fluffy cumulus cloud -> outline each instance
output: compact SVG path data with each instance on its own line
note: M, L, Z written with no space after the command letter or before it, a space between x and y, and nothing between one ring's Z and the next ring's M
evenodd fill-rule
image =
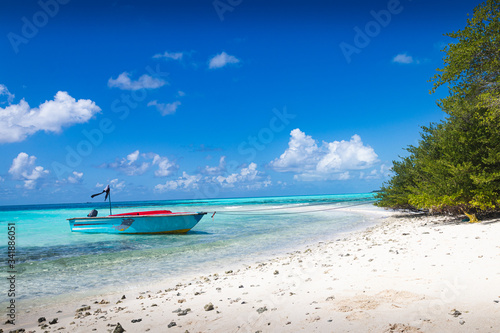
M129 176L140 175L147 171L150 166L150 163L144 161L141 163L137 162L140 153L138 149L128 155L124 158L119 159L112 163L103 165L103 166L108 168L115 169Z
M373 148L364 145L359 135L353 135L349 141L343 141L323 142L321 146L318 145L317 141L297 128L291 131L289 143L288 147L282 155L274 160L270 164L275 171L282 172L296 172L295 179L300 180L345 180L351 178L350 171L366 169L371 167L378 162L378 157Z
M156 191L161 192L177 190L196 190L205 185L216 186L223 188L233 188L258 189L270 186L272 183L269 176L264 178L263 173L257 170L257 164L251 163L247 166L241 166L237 172L228 173L226 169L225 157L223 155L219 162L219 166L213 167L207 166L198 173L193 175L183 172L182 176L177 179L168 181L164 184L158 184L155 188Z
M240 60L234 56L230 55L229 55L225 52L221 52L223 53L218 54L210 59L209 62L209 67L210 69L214 69L221 68L229 64L235 64L240 62Z
M270 177L264 178L263 173L257 170L257 164L252 162L248 165L240 168L239 172L235 172L230 174L225 175L221 175L215 176L210 179L207 179L208 182L212 182L219 186L224 187L237 187L249 189L258 189L270 186L272 183Z
M36 156L30 156L22 151L13 161L11 166L8 172L14 180L20 180L24 182L24 188L31 190L36 188L38 180L44 177L49 174L49 171L44 169L42 166L36 166Z
M109 183L110 187L114 192L118 192L122 191L125 187L125 181L119 181L119 179L112 179Z
M408 55L405 53L403 54L399 54L394 57L392 61L395 63L406 64L410 64L414 62L414 61L413 57Z
M118 88L122 90L130 90L151 89L155 89L163 86L168 83L161 79L152 77L152 76L145 74L141 76L135 81L130 78L130 74L127 72L122 72L116 79L110 78L108 81L108 87L112 88L114 87Z
M184 52L169 52L167 51L162 54L157 54L152 57L156 59L161 58L168 60L170 59L173 60L182 60L184 54L182 53Z
M226 176L225 177L221 175L216 177L215 178L220 185L224 186L233 187L235 183L248 182L253 182L258 178L257 164L252 162L248 167L241 168L240 173L233 173Z
M155 186L155 190L159 192L164 192L174 190L189 190L198 189L200 184L199 183L203 176L199 174L195 175L190 175L185 172L183 172L182 176L177 179L168 181L164 184L159 184Z
M137 150L127 155L125 158L117 159L115 162L101 165L101 167L113 169L117 170L129 176L142 175L153 166L157 166L157 170L155 170L155 175L159 177L167 176L176 171L178 167L176 163L167 158L154 153L141 153Z
M155 172L155 175L159 177L165 177L170 175L175 172L178 168L178 166L175 162L171 161L166 157L163 157L157 154L153 154L153 160L152 164L158 166L158 168Z
M81 172L73 171L73 172L67 179L68 182L72 184L76 184L80 183L83 177L83 172Z
M147 106L155 106L156 108L163 116L173 114L177 111L178 106L182 105L180 101L176 101L172 103L158 103L157 100L153 100L148 103Z
M311 160L312 155L316 160L319 150L316 142L312 137L307 135L298 128L291 131L291 137L289 141L289 146L280 157L271 162L271 166L277 171L282 172L300 172L313 169L316 163L315 161Z
M37 108L31 108L27 102L23 99L17 104L10 103L4 108L0 107L0 143L6 143L19 142L24 140L29 136L39 131L60 133L64 127L68 127L77 124L85 123L101 110L93 101L86 99L81 99L77 101L66 92L58 91L53 100L46 101Z
M205 166L201 171L202 174L211 175L220 175L224 173L226 168L226 156L222 156L219 160L219 165L217 166Z

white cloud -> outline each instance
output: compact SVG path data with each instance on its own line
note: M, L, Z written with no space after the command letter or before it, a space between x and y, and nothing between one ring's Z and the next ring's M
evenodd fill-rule
M177 164L166 157L163 157L155 153L145 153L141 154L139 150L137 150L127 155L125 158L117 159L114 163L104 164L101 167L109 168L117 170L129 176L142 175L152 166L157 164L158 168L155 172L155 176L162 177L167 176L175 172L178 168Z
M364 145L359 135L353 135L349 141L343 141L323 142L321 148L312 137L307 135L299 129L295 129L291 131L291 137L289 142L289 146L281 156L270 163L274 170L280 172L292 172L296 173L294 179L307 181L314 180L345 180L351 177L349 170L360 170L370 168L378 161L378 157L373 148Z
M129 165L130 165L136 161L138 159L139 155L139 150L137 150L132 153L128 155L127 155L126 159L129 161L128 164Z
M115 192L119 192L125 188L125 181L121 181L121 182L117 179L112 179L109 183L111 190L113 190Z
M212 167L206 166L200 173L193 175L183 172L182 176L177 179L168 181L164 184L158 184L155 188L156 191L161 192L176 190L193 190L198 189L203 185L209 184L218 186L222 188L233 188L258 189L264 187L270 186L272 183L269 176L264 180L261 172L257 170L257 164L251 162L248 166L240 168L239 172L232 173L228 175L223 175L225 166L225 158L224 156L220 159L218 167Z
M116 79L110 78L108 81L108 87L113 88L111 87L116 87L122 90L130 90L151 89L155 89L160 87L166 84L167 82L161 79L155 78L146 74L140 76L138 80L134 81L130 79L130 74L127 72L122 72Z
M221 175L215 176L211 178L206 178L207 182L212 182L217 184L222 187L237 187L251 189L256 189L268 186L272 184L269 175L266 179L262 180L263 173L257 170L257 164L252 162L246 167L242 167L238 173L233 173L226 176Z
M14 99L15 95L10 93L6 86L2 84L0 84L0 96L7 96L7 101L9 104L12 103L13 99Z
M241 169L239 173L233 173L227 176L228 177L220 176L216 177L216 179L220 185L224 186L233 187L235 183L246 182L252 182L256 180L258 176L257 164L252 162L249 166Z
M162 157L158 154L154 154L153 162L153 165L158 165L158 169L155 171L155 175L159 177L164 177L169 175L176 171L178 168L177 164L171 161L166 157Z
M363 172L360 172L360 179L368 179L366 180L373 179L377 179L386 178L390 177L392 167L385 164L381 164L381 166L377 169L373 169L367 174Z
M219 54L210 59L209 64L209 68L212 69L221 68L227 65L228 64L233 64L238 63L241 61L235 57L224 52L223 52Z
M73 171L72 175L68 177L67 181L72 184L75 184L80 183L83 177L83 172L81 172Z
M289 141L288 148L280 157L271 162L271 166L277 171L282 172L301 172L305 170L309 170L314 168L317 162L318 147L316 141L297 128L291 131L291 137Z
M36 156L30 156L22 151L13 161L11 166L8 172L14 180L20 180L24 181L24 188L28 189L32 189L36 188L37 180L49 174L49 171L44 169L42 166L35 166Z
M150 166L149 162L136 163L139 157L139 150L136 150L128 155L124 158L118 159L114 162L109 164L104 164L103 167L107 167L113 169L115 169L129 176L140 175L147 171Z
M199 175L190 175L185 172L183 172L182 176L175 180L168 181L164 184L159 184L155 186L155 190L161 193L166 191L173 190L184 190L199 189L199 183L203 176Z
M405 52L404 54L399 54L394 57L392 61L396 63L405 64L410 64L414 62L414 60L412 56L408 56Z
M157 109L163 116L173 114L175 113L178 107L181 103L180 101L176 101L172 103L162 104L164 103L159 103L155 100L148 102L147 106L156 106Z
M100 184L99 182L97 183L96 183L95 187L101 188L99 187L104 187L104 184Z
M81 99L77 101L66 92L59 91L51 101L46 101L37 108L30 108L29 104L23 99L17 104L10 104L4 108L0 108L0 143L6 143L19 142L25 140L28 136L40 131L60 133L63 127L68 127L75 124L85 123L101 110L93 101Z
M225 162L226 156L222 156L219 161L219 165L217 166L212 167L210 166L205 166L205 168L200 171L204 174L213 175L218 175L222 174L225 170L226 166L226 160Z
M182 60L183 56L183 52L169 52L167 51L162 54L157 54L152 57L155 58L162 58L176 60Z

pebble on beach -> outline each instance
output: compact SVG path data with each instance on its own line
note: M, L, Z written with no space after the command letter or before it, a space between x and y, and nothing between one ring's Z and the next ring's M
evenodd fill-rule
M113 332L114 333L121 333L125 332L125 329L120 325L122 324L118 323L117 324Z
M261 307L256 310L259 314L260 314L268 310L267 307L263 306L265 307Z

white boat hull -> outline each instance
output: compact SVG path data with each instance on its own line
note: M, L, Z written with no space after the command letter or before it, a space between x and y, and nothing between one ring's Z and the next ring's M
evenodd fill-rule
M192 229L201 219L207 213L201 212L199 213L173 213L161 215L128 215L100 217L89 217L73 218L69 219L70 227L72 232L99 233L128 234L174 234L185 233Z

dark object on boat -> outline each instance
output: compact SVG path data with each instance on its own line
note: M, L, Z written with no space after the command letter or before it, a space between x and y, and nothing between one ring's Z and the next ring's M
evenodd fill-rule
M111 201L110 188L109 183L103 190L102 192L91 195L91 198L93 198L100 195L104 193L106 194L105 197L104 201L106 201L108 198L109 197L110 212L110 216L112 214L111 203Z
M94 209L86 216L89 217L96 217L98 215L98 211L95 209Z
M114 229L121 231L123 231L129 228L135 220L130 218L126 219L123 219L121 225L117 226L113 226Z

